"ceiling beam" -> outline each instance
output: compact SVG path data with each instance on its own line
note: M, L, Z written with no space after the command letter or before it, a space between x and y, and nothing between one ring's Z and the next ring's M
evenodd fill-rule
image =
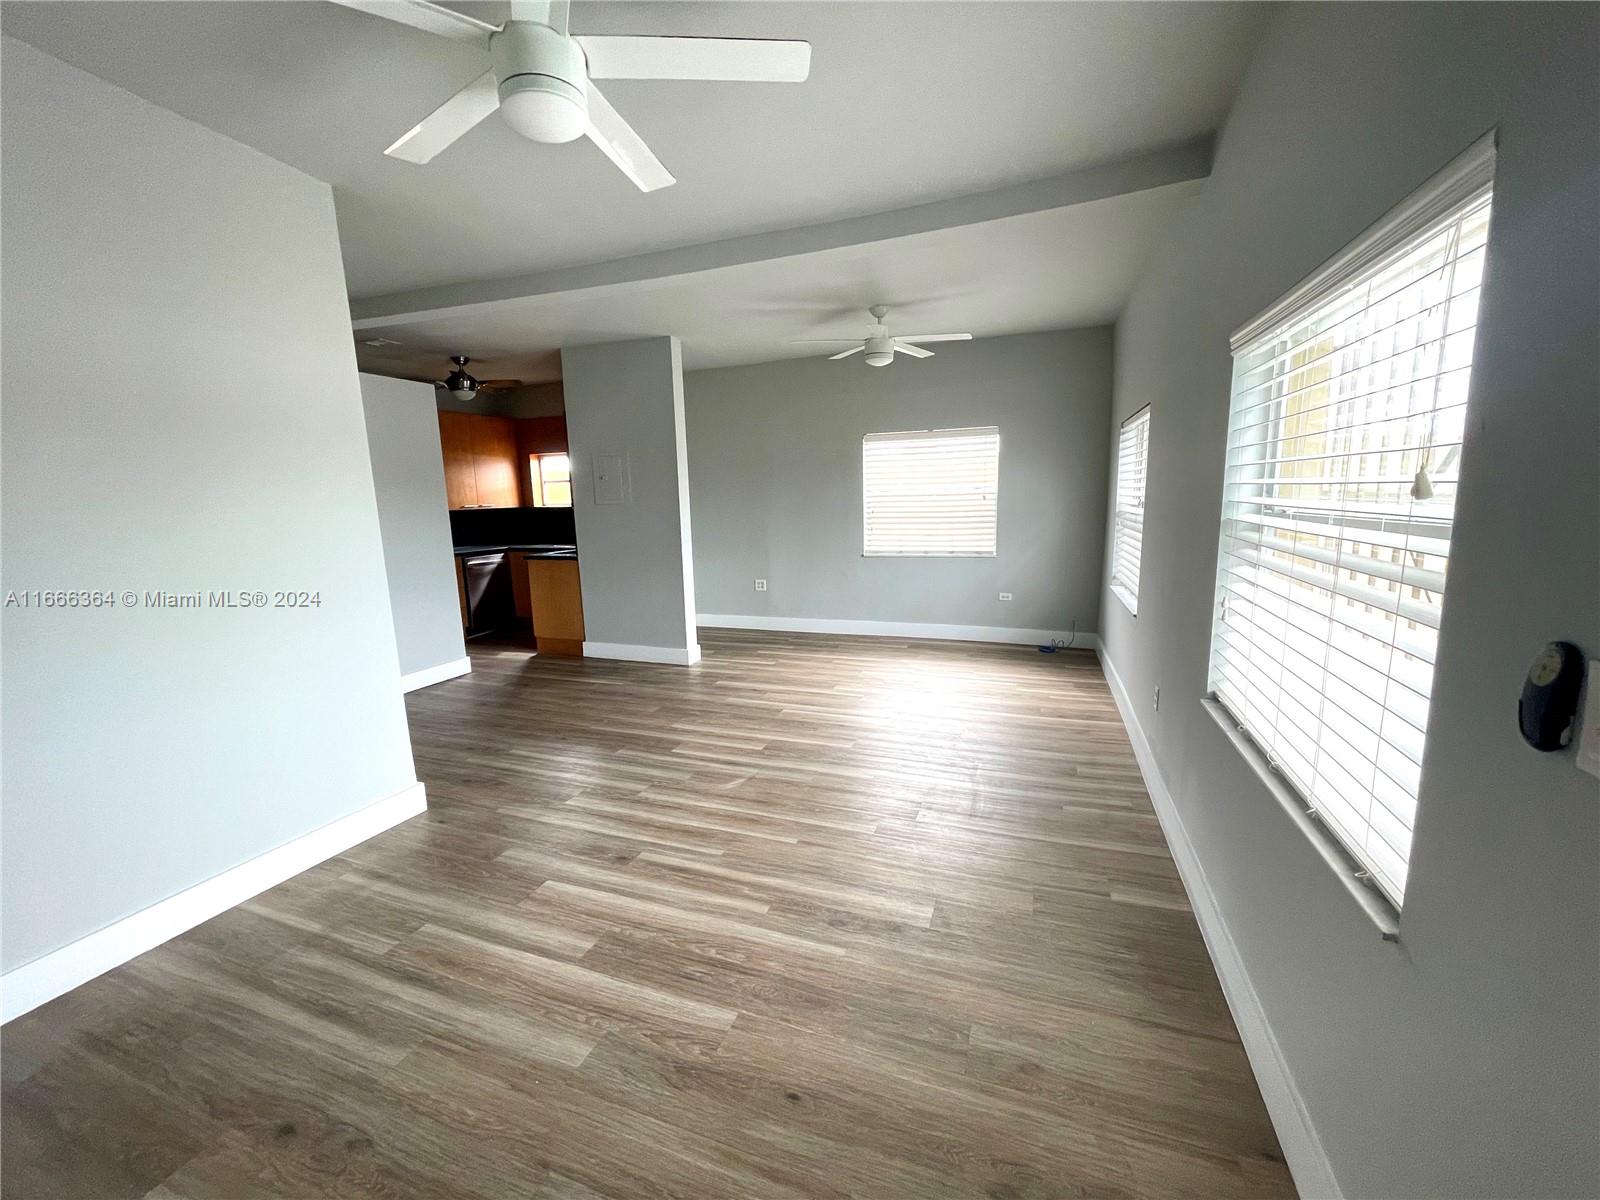
M579 267L388 294L351 301L353 327L359 331L542 296L643 283L740 265L872 243L1078 205L1207 177L1211 168L1213 139L1205 138L1171 148L994 190L864 216L637 255Z

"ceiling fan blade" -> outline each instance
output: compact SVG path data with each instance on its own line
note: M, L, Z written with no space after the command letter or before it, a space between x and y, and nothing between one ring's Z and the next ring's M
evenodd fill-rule
M434 35L475 44L487 50L489 37L502 28L427 0L330 0L342 6L396 22Z
M387 156L418 164L425 164L469 131L499 107L499 101L496 78L492 70L480 76L454 95L385 150Z
M972 340L973 335L969 333L949 334L897 335L896 340L900 342L944 342Z
M586 53L590 78L771 82L803 82L809 75L811 45L804 41L719 38L584 35L575 38Z
M840 353L829 356L829 361L840 360L861 352L865 349L864 343L861 345L857 345Z
M918 358L925 358L934 356L934 352L925 350L919 347L907 344L897 338L894 342L894 350Z
M638 135L591 83L588 92L589 122L586 134L641 191L648 192L671 185L676 181Z
M849 342L857 342L863 340L860 338L820 338L816 339L790 339L788 344L841 344Z

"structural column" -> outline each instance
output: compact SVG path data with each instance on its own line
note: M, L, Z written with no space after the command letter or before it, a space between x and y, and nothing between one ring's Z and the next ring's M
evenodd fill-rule
M586 656L689 665L700 659L696 634L690 513L680 340L665 336L562 350L563 379L573 483L573 500L583 599Z

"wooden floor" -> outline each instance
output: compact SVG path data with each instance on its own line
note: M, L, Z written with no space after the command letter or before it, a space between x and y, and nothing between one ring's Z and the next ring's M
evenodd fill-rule
M36 1197L584 1197L1237 1197L1294 1194L1279 1149L1095 658L1021 648L703 631L704 662L692 670L475 650L473 674L409 696L411 728L431 810L5 1027L3 1037L4 1197Z

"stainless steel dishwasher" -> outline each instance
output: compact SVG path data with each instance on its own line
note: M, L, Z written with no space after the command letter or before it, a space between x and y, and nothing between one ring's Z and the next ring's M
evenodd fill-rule
M504 553L485 553L464 557L463 569L468 609L468 637L476 637L510 628L515 624L515 603L508 556Z

